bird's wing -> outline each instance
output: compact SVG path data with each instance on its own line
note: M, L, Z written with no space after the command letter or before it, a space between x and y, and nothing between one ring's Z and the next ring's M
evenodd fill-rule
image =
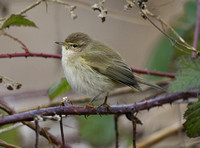
M128 66L122 61L121 57L118 56L105 54L104 52L98 51L94 51L92 52L88 52L81 55L81 56L87 65L97 72L108 77L113 80L129 86L132 87L137 88L135 89L141 90L132 72Z

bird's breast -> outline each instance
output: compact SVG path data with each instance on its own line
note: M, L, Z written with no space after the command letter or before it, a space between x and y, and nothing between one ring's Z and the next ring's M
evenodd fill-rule
M74 55L75 54L69 51L64 54L66 55L62 57L62 64L66 78L69 83L74 90L90 97L94 97L102 93L107 92L108 92L113 89L112 82L110 79L99 73L90 68L85 61L85 60L78 56Z

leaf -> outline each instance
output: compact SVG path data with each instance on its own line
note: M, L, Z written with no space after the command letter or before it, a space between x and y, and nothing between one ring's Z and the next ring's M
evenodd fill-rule
M20 145L20 138L21 134L19 130L18 129L20 128L14 128L16 129L9 130L5 132L1 133L0 134L0 138L1 140L6 142L10 144L16 145ZM13 124L8 124L6 125L5 125L1 127L0 126L0 130L2 130L6 128L8 128ZM0 145L0 148L4 148L5 147L1 147Z
M177 66L178 70L176 74L176 80L172 81L168 89L168 92L171 93L180 92L184 92L195 88L199 88L200 86L200 60L199 58L195 59L190 57L183 56L185 57L178 58L180 59L177 62Z
M186 134L191 138L192 138L200 136L200 100L199 98L198 102L194 103L188 105L188 108L184 115L184 117L186 120L187 121L183 124L186 129Z
M24 26L37 27L34 22L31 21L25 18L25 16L21 15L14 15L14 14L10 16L3 24L1 28L1 30L11 26L17 26L21 27L19 26Z
M67 78L62 78L60 81L54 84L49 88L48 93L49 97L51 101L55 98L62 94L66 93L66 91L71 89L70 85L69 84L66 79Z
M77 117L79 121L79 129L82 139L88 142L94 146L92 147L104 147L109 144L112 143L115 138L115 136L114 121L113 116L109 116L108 115L104 116L89 116L87 119L82 116L78 117Z

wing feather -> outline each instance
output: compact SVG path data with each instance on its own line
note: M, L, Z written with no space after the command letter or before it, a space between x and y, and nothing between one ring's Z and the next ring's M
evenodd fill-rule
M133 87L139 90L141 90L130 68L125 64L120 56L110 55L104 53L100 51L95 51L91 52L83 53L81 57L84 59L88 66L89 66L94 70L99 73L108 77L113 80L128 86Z

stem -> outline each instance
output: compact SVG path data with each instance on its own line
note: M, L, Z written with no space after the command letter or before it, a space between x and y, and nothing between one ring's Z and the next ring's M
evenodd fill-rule
M116 148L119 148L119 138L118 125L118 120L119 116L117 115L114 116L115 130L115 136L116 140L115 145Z
M64 146L65 145L64 132L63 128L62 115L60 115L60 127L62 140L62 145Z
M36 137L35 148L38 148L38 144L39 138L38 139L39 135L39 131L38 126L39 126L38 122L38 118L36 116L35 119L35 126L36 130L35 128Z
M20 53L4 54L0 54L0 58L7 58L22 57L36 57L51 58L61 59L62 56L57 54L52 54L40 53L29 52L25 53ZM158 72L154 71L143 70L141 69L131 68L133 72L145 74L160 76L172 78L176 77L175 76L175 75L171 73Z
M22 41L15 37L14 37L11 35L5 32L2 34L16 41L21 44L26 53L29 53L29 51L27 47Z
M141 69L131 68L132 71L137 73L146 74L158 76L163 76L171 78L175 78L175 75L171 73L158 72L154 71L150 71Z
M60 59L61 57L61 55L55 54L51 54L41 53L37 53L29 52L27 53L20 53L6 54L0 54L0 58L5 58L20 57L36 57L51 58L55 58Z
M198 0L197 11L197 19L195 29L194 35L193 46L196 50L197 49L198 41L199 34L200 24L200 0ZM192 52L192 57L195 58L197 57L197 53L196 52Z
M134 119L132 119L132 129L133 127L132 131L133 129L132 135L133 133L132 141L133 139L133 148L136 148L136 123Z

